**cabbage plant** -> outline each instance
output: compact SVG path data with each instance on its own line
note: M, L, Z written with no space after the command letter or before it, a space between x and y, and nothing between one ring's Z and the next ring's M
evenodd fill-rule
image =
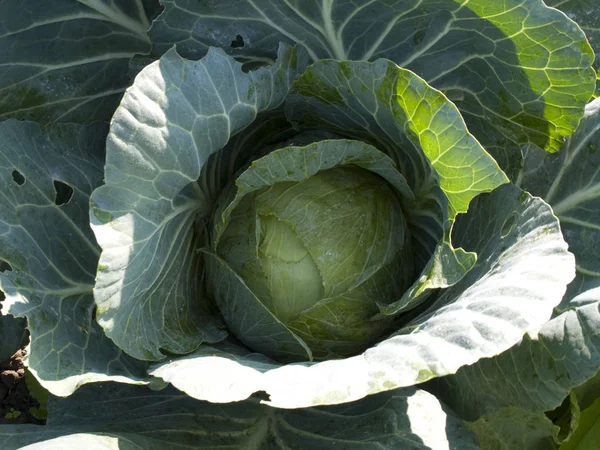
M3 315L26 318L30 337L27 366L51 395L48 426L1 426L2 448L73 448L92 444L102 448L424 448L554 448L570 438L597 388L600 326L598 287L598 101L591 102L597 81L591 44L575 21L539 0L306 1L154 0L61 0L49 7L36 0L0 3L0 66L9 68L0 75L0 167L4 190L0 200L0 258L9 265L0 275ZM587 29L596 29L597 8L574 1L556 4Z

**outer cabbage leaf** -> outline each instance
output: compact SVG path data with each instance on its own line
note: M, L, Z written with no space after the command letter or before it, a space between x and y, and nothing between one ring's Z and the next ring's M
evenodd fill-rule
M595 0L544 0L548 6L554 7L564 12L567 16L573 20L581 27L589 41L596 55L594 67L600 75L600 10ZM596 95L600 95L600 82L597 83Z
M576 387L572 391L576 398L579 408L582 410L586 409L591 406L600 395L600 369L594 377L590 378L583 384Z
M105 184L92 194L92 227L103 250L94 293L98 309L98 320L107 335L129 354L139 359L156 360L166 358L160 349L178 354L191 352L203 342L218 342L226 336L201 289L201 254L195 250L202 244L203 224L211 212L211 192L202 189L197 181L202 175L218 174L219 164L208 167L209 157L224 147L230 138L252 123L259 112L276 109L285 100L293 78L307 65L304 50L281 45L276 65L244 73L240 64L220 50L214 49L198 62L182 59L174 49L142 71L126 94L112 121L107 143ZM234 167L235 159L227 163Z
M111 0L54 0L50 7L45 0L1 0L0 6L0 66L2 73L0 80L0 119L11 118L34 120L40 123L57 122L91 123L97 120L109 120L125 90L131 81L128 74L130 58L137 54L150 52L151 46L147 31L150 25L148 16L156 10L157 0L133 0L126 2Z
M344 1L322 0L299 1L257 0L223 0L216 2L200 2L193 0L161 0L166 9L153 24L150 33L156 52L161 53L176 43L184 56L202 56L209 46L219 46L242 61L261 63L273 60L279 41L303 44L313 59L334 58L340 60L372 60L384 57L415 72L433 86L447 93L458 106L475 136L498 160L508 172L519 166L519 144L531 143L550 151L557 151L564 138L573 132L594 89L596 74L592 68L593 54L582 31L559 11L546 7L541 0L402 0Z
M596 400L591 406L582 412L578 428L570 438L560 446L560 450L595 450L600 440L600 396L596 395Z
M594 289L577 296L573 301L584 301L589 304L566 311L542 326L541 330L526 335L519 345L492 359L482 360L470 367L462 368L456 375L437 381L432 388L433 392L465 419L472 420L510 405L532 412L540 413L558 407L571 389L596 374L600 365L600 334L600 289Z
M600 226L600 127L600 100L595 100L586 107L586 112L576 133L569 138L562 150L556 155L548 155L534 147L527 147L524 151L525 158L523 168L515 182L523 188L545 199L551 206L560 220L563 232L572 252L576 255L577 269L577 279L569 288L569 295L562 304L566 307L573 297L590 289L600 286Z
M116 380L127 383L140 382L145 373L146 365L126 356L105 335L93 319L94 303L92 293L97 264L100 253L89 225L88 204L91 191L103 181L102 160L106 127L99 125L87 127L71 125L52 126L43 132L38 124L8 120L0 124L0 178L3 184L0 200L0 258L11 264L12 270L0 273L0 288L7 297L2 303L2 312L27 318L31 340L27 363L42 385L55 395L69 395L80 385L91 381ZM72 189L71 197L64 195L67 185Z
M536 413L516 407L505 407L494 413L486 415L467 425L478 437L479 444L482 450L558 450L597 450L600 434L600 400L595 392L593 397L585 399L591 404L585 410L580 413L576 398L572 393L569 400L565 400L565 410L561 405L561 410L565 415L565 420L557 419L552 420L545 414L540 412Z
M0 445L5 450L24 448L32 450L74 448L113 450L162 450L166 446L187 449L213 449L217 448L243 450L263 449L282 450L293 448L327 450L333 448L372 450L407 448L418 450L458 448L468 450L478 449L473 434L430 394L413 388L369 397L361 401L337 407L325 407L287 411L260 405L257 399L223 405L197 401L172 388L154 393L145 388L112 384L85 386L68 399L54 399L50 401L53 413L46 426L5 426L0 429Z
M555 450L557 446L559 428L552 423L545 415L532 413L515 407L506 407L491 415L483 417L476 421L468 424L469 428L477 434L481 450Z
M529 191L546 199L558 217L565 237L576 258L577 277L570 285L553 319L536 331L527 334L519 345L493 359L483 360L470 367L464 367L454 376L438 380L440 384L432 386L433 391L463 417L472 420L510 405L516 406L528 411L541 413L558 407L571 390L597 374L600 366L600 256L598 252L600 239L600 154L598 150L600 142L600 100L596 100L586 107L586 114L575 134L569 138L562 151L555 155L549 155L539 149L527 148L524 167L516 181Z
M461 282L444 291L449 294L439 296L430 313L422 315L390 338L357 356L341 360L295 364L280 367L274 362L229 343L202 347L196 353L175 361L154 364L150 373L167 381L196 398L222 402L241 400L258 391L264 391L270 396L268 403L275 407L292 408L352 401L374 393L414 384L455 372L459 367L502 352L520 340L525 331L537 328L549 318L553 308L562 298L567 284L574 276L573 258L567 251L557 221L546 203L508 185L475 199L473 208L460 220L463 224L459 242L481 255L477 263Z

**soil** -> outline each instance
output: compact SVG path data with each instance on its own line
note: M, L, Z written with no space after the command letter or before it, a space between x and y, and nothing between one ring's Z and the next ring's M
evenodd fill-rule
M46 421L36 418L31 413L40 407L39 402L31 396L26 381L23 360L26 354L26 349L19 349L10 359L0 362L0 424L42 424Z

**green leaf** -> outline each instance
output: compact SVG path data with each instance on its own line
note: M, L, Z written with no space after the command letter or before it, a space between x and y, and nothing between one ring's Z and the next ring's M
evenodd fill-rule
M582 410L586 409L594 403L597 398L600 398L600 367L599 370L594 377L588 379L585 383L574 388L572 392L576 395L579 406Z
M585 115L578 129L567 141L561 152L555 155L549 155L534 147L526 148L523 168L515 181L524 189L543 198L549 203L560 220L563 232L572 252L576 255L577 269L577 280L569 287L569 295L562 304L568 308L568 301L585 290L600 286L600 211L600 142L600 100L595 100L586 107Z
M595 402L588 408L582 411L578 427L570 438L560 446L559 450L596 450L600 441L600 398L597 398Z
M294 333L272 314L238 274L224 261L216 255L211 253L205 253L205 265L207 269L207 277L213 286L211 291L229 329L233 334L243 339L244 343L255 350L267 353L273 357L283 361L312 360L312 353L304 341Z
M600 366L600 257L598 250L600 239L600 176L598 169L600 165L600 99L587 105L586 113L576 133L570 137L561 152L552 156L531 146L525 150L525 164L516 181L522 187L546 200L559 218L562 231L576 259L576 278L569 286L554 319L543 325L540 330L527 334L519 345L493 359L482 360L470 367L464 367L454 376L439 381L439 385L432 387L433 391L463 417L469 420L491 413L505 406L512 405L534 412L549 411L559 406L570 390L596 375ZM549 272L557 273L554 267Z
M577 300L590 303L565 312L543 325L539 332L528 333L519 345L492 359L478 361L474 366L462 368L456 375L439 380L440 385L432 387L432 391L462 417L468 420L474 420L484 414L490 414L505 406L512 405L536 413L552 410L560 405L571 389L596 374L600 365L600 336L597 331L600 327L600 288L582 293Z
M102 182L103 148L107 128L101 124L88 127L72 125L53 126L44 131L35 123L8 120L0 124L0 179L4 180L0 201L0 258L8 262L13 270L0 273L0 288L7 296L2 303L3 313L27 318L31 341L27 364L45 388L57 395L69 395L80 385L91 381L116 380L127 383L140 382L145 375L145 365L126 356L107 338L93 319L94 304L92 292L98 259L100 253L89 225L88 207L91 191ZM70 189L71 198L64 196Z
M576 396L572 390L571 392L563 401L559 407L545 413L546 417L550 419L555 425L559 427L558 438L556 442L560 443L569 438L578 426L580 418L580 413L581 409Z
M156 360L166 358L162 350L178 354L191 352L203 342L217 342L226 336L201 289L201 255L195 249L202 245L204 222L210 214L212 193L202 189L198 181L210 156L222 149L231 137L252 123L260 112L277 109L287 95L292 80L306 66L304 51L282 45L276 65L244 73L240 64L215 48L199 61L184 60L173 49L142 71L124 97L113 119L108 139L105 184L93 193L91 203L92 227L103 250L94 293L98 309L98 321L107 335L129 354L139 359ZM228 168L236 165L230 160Z
M556 8L564 12L567 16L578 24L586 34L590 44L596 55L594 67L597 71L600 71L600 10L595 0L544 0L548 6ZM597 85L596 94L600 94L600 81Z
M2 1L0 8L0 63L3 72L0 80L0 119L11 118L34 120L41 123L60 122L91 123L98 120L109 121L123 93L131 82L128 74L130 58L137 54L150 52L151 46L147 31L150 25L147 14L156 8L156 0L134 0L127 2L116 2L112 0L54 0L51 7L43 0Z
M535 329L548 320L574 274L573 258L567 251L557 221L546 203L523 192L510 184L476 198L468 213L458 218L455 233L457 241L480 256L474 268L457 285L442 291L427 310L403 327L393 336L357 356L318 363L304 363L282 366L232 343L201 347L196 353L172 362L162 362L151 366L150 375L162 378L195 398L216 401L242 401L254 392L265 391L269 396L269 404L276 407L293 408L349 402L370 394L416 384L432 378L454 373L461 367L500 353L517 343L526 331Z
M324 129L370 143L391 157L414 193L415 199L407 219L412 234L416 271L423 273L399 301L382 309L389 315L414 307L429 291L456 283L474 264L475 256L453 248L449 239L449 231L456 215L467 210L470 201L481 192L488 192L508 180L496 163L468 131L456 107L444 96L411 72L385 60L379 60L373 63L359 62L340 62L328 60L314 63L294 82L294 90L286 102L286 111L290 119L302 127Z
M350 61L342 62L328 60L314 63L293 83L293 91L286 101L286 111L289 119L304 127L322 126L328 130L375 142L391 157L407 180L417 199L427 197L437 186L436 173L440 185L448 200L447 211L443 211L444 219L453 220L456 214L466 211L471 200L480 193L490 191L508 181L495 162L469 133L456 107L441 94L413 73L387 60L379 60L372 63Z
M404 177L395 167L393 160L372 146L363 142L339 139L319 141L306 146L290 146L271 152L266 156L252 162L249 167L236 178L234 196L220 204L215 214L217 218L212 240L213 246L217 245L230 219L231 215L244 196L280 182L302 181L319 172L341 165L351 165L360 167L378 174L394 187L408 209L415 200L414 196Z
M564 139L575 130L585 105L593 93L596 75L591 66L594 57L582 31L559 11L546 7L541 0L472 0L467 2L455 0L401 0L358 2L323 0L283 2L271 0L223 0L216 2L201 2L186 0L163 0L165 10L153 24L150 33L155 51L161 54L176 43L183 55L197 57L206 53L208 46L219 46L243 62L262 63L273 60L279 41L303 44L313 60L332 58L339 60L372 60L386 58L416 73L433 86L447 93L455 101L478 140L495 154L502 154L508 146L512 153L518 153L518 144L532 143L549 151L557 151ZM506 155L506 162L514 165L516 156Z
M244 402L219 405L197 401L172 388L155 393L145 388L112 384L100 384L83 388L67 399L51 399L52 414L46 426L4 426L0 428L0 446L5 450L15 450L29 444L28 450L59 448L86 448L116 450L161 450L165 448L198 449L226 449L247 450L264 449L283 450L291 448L325 450L336 448L351 450L393 450L404 448L419 450L457 448L468 450L477 450L474 435L467 430L462 422L428 393L413 388L369 397L361 401L340 406L293 410L283 410L261 405L256 397Z
M468 427L478 436L478 440L481 450L557 450L558 428L542 413L537 414L514 407L507 407L491 415L483 417L472 423L468 423Z
M38 402L38 406L29 408L29 413L38 420L46 420L48 412L47 410L47 406L49 395L48 391L42 387L40 383L30 371L26 369L25 378L27 389L32 399L34 399Z

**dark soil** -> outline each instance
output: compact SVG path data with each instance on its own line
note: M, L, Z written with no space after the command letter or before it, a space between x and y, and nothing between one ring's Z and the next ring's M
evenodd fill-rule
M45 420L40 420L32 415L32 412L37 410L40 406L39 402L31 396L26 381L23 359L26 354L26 349L20 349L8 360L0 362L0 424L43 424Z

